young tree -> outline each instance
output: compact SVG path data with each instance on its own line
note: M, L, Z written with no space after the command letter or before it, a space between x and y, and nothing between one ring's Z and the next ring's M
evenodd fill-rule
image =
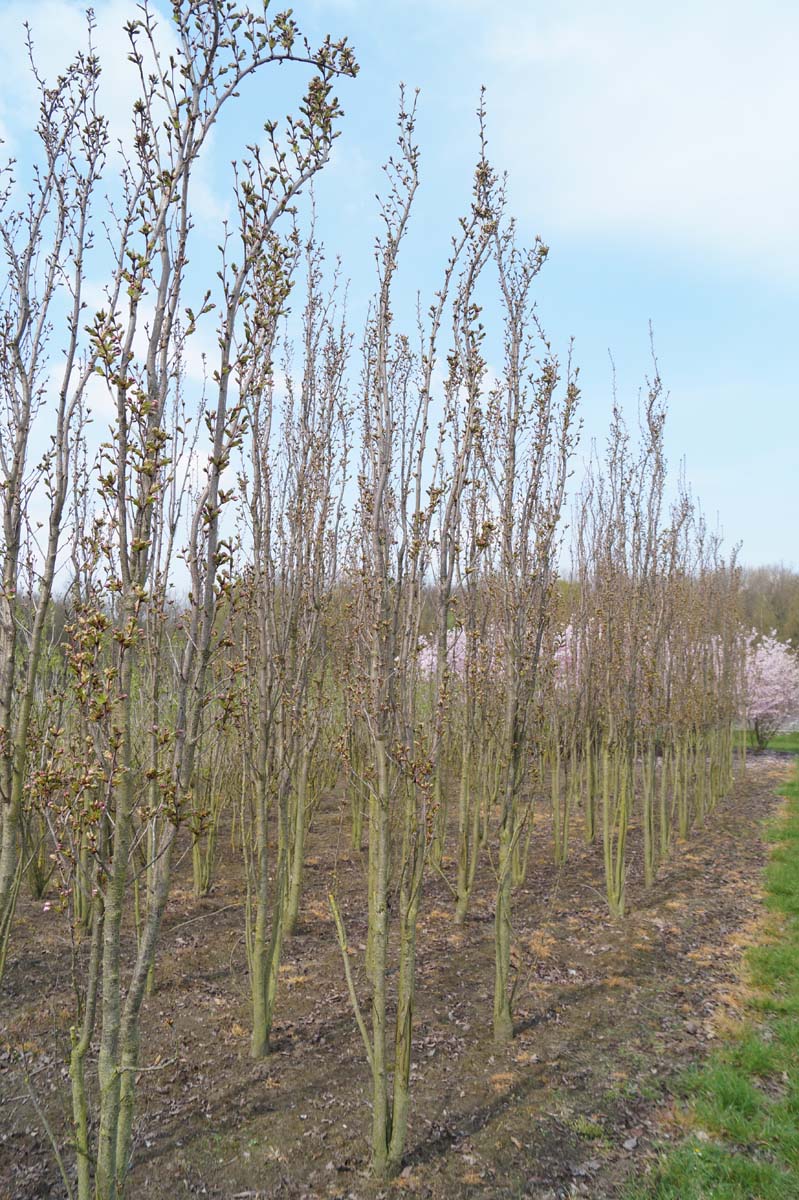
M189 800L206 705L209 664L220 633L220 602L229 592L229 549L223 534L224 476L244 429L246 411L232 384L247 392L246 373L255 369L241 325L250 281L274 247L274 227L328 156L340 111L332 90L334 78L357 69L348 45L328 39L312 51L288 13L269 19L231 1L187 0L172 7L172 53L162 51L155 11L146 0L127 29L131 58L139 73L140 93L134 108L132 150L121 159L122 203L113 215L110 251L114 263L104 305L91 322L84 375L92 368L103 377L116 414L99 473L98 506L83 553L91 586L77 614L72 653L76 696L93 728L92 755L62 776L74 789L66 814L72 819L88 789L96 801L86 815L94 827L89 950L80 1020L74 1034L71 1068L80 1200L113 1200L124 1195L129 1168L142 1004L169 893L176 836ZM164 571L170 481L177 469L174 416L180 397L185 341L209 306L210 290L197 314L182 315L192 218L194 168L216 118L247 77L273 63L306 63L312 73L298 117L289 120L284 143L268 123L269 154L255 149L237 177L238 246L223 238L217 363L212 393L186 414L208 430L204 476L185 513L185 559L191 587L168 703L154 702L158 733L153 762L142 763L136 743L137 692L168 609L169 578ZM40 199L31 216L54 210L67 229L40 293L49 301L66 257L81 282L88 224L86 177L74 140L88 137L96 175L104 145L104 124L92 120L98 61L90 54L53 92L54 121L64 123L68 136L45 133L54 155ZM41 365L36 358L12 385L31 395L21 406L9 392L10 445L21 447L7 474L6 600L3 653L10 647L26 443ZM147 908L133 962L124 962L122 930L130 902L139 834L154 821ZM58 432L62 439L47 462L52 474L54 546L63 503L69 435ZM84 1068L99 1023L99 1108L96 1129L89 1122ZM47 311L35 313L33 333L23 292L23 309L6 323L9 341L20 347L47 321ZM67 374L59 410L65 429L77 405L72 376ZM22 280L37 265L41 229L15 269ZM76 362L81 290L75 282L69 344ZM4 835L13 848L17 812L10 784ZM81 200L60 199L64 172ZM6 712L14 698L7 665L3 678ZM8 853L3 880L14 880L13 854Z
M499 1042L512 1038L511 942L514 858L523 844L530 820L528 764L543 732L536 718L542 647L552 618L559 522L576 431L577 381L569 360L562 376L560 363L540 329L534 311L532 287L546 256L546 248L538 241L529 251L518 246L513 223L495 234L495 254L504 319L505 362L502 378L492 394L483 446L497 532L491 579L500 648L500 713L497 726L499 825L496 869L494 1035Z
M245 849L249 893L247 939L253 1010L252 1055L260 1058L268 1049L284 935L292 932L298 916L307 822L316 787L315 760L326 717L326 615L336 580L339 526L346 466L348 417L343 387L350 340L330 298L323 296L322 251L310 240L306 247L307 296L302 323L302 374L298 383L291 379L291 357L284 362L285 395L281 402L273 364L277 324L288 295L297 255L287 245L254 280L247 326L252 373L242 387L249 422L250 450L246 466L252 480L241 479L244 518L252 544L252 568L247 572L242 599L247 644L244 760L251 799ZM276 816L278 852L272 896L269 883L269 806Z
M389 193L382 207L384 230L377 248L378 288L366 330L359 432L361 448L356 560L352 581L354 626L357 630L353 661L363 665L362 683L353 687L350 705L363 745L357 803L364 783L368 796L367 971L371 984L371 1035L363 1019L347 960L346 936L335 898L331 897L353 1002L372 1073L372 1171L379 1176L395 1174L401 1164L409 1116L417 926L433 816L431 809L444 723L448 669L446 649L447 623L456 551L455 536L478 420L475 387L461 391L450 382L437 437L434 428L433 383L442 321L453 290L459 317L474 333L473 289L492 233L491 178L483 155L478 167L473 208L455 239L441 286L419 331L420 351L415 354L407 337L395 331L393 296L399 256L419 182L414 105L405 108L403 92L399 123L399 155L388 164ZM438 550L435 600L436 662L432 684L420 658L422 621L428 578ZM394 1028L393 1078L388 1043L391 911L390 895L395 891L399 941Z
M754 734L758 749L764 749L774 733L794 725L799 719L799 659L794 651L774 635L759 635L753 631L746 640L745 677L746 693L746 719Z
M0 294L0 573L0 884L0 978L3 970L23 865L20 855L20 827L27 768L31 714L61 542L78 414L95 362L86 348L82 330L87 256L92 248L95 192L105 163L107 126L97 107L100 66L91 43L92 23L89 19L89 46L51 87L36 72L30 31L28 48L40 98L37 134L39 152L30 189L15 178L13 164L4 169L0 186L0 238L6 273ZM40 551L23 560L23 542L40 506L45 510L46 535ZM26 582L30 602L24 618L20 605L20 592ZM23 187L27 198L19 205L17 193ZM27 636L20 639L20 629L28 622Z

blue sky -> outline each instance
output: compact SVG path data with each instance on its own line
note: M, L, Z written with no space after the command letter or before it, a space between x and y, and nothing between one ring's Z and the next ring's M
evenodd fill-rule
M799 150L795 128L799 104L799 5L778 0L677 0L668 6L643 0L505 1L497 6L474 0L307 0L294 5L295 17L314 41L326 32L349 35L362 66L359 78L340 87L347 119L317 194L323 238L351 278L352 317L359 319L372 285L380 166L392 149L399 82L420 88L418 132L422 155L422 186L404 261L405 287L430 300L458 215L466 208L477 144L475 115L481 84L487 87L489 149L496 168L508 171L510 203L527 238L539 232L551 249L539 288L541 321L563 349L573 334L582 377L585 437L604 438L611 396L610 350L614 358L620 397L634 418L637 395L649 367L649 320L653 323L660 370L671 397L667 445L675 473L681 460L711 525L721 524L728 545L740 541L744 563L799 562L799 403ZM0 126L13 152L25 157L31 113L20 23L31 20L44 71L55 71L82 41L82 5L66 0L0 0L0 30L8 63L0 80ZM263 120L286 111L301 77L284 72L247 88L234 118L218 131L202 173L203 202L198 224L210 237L229 204L227 159L256 137ZM130 99L124 73L121 24L132 15L133 0L95 0L100 54L107 65L108 107L114 121L122 122Z

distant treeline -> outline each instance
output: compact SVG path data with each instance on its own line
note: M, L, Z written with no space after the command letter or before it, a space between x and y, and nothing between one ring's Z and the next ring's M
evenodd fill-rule
M782 565L771 565L755 568L744 568L740 593L740 607L742 620L746 626L764 633L776 633L779 640L787 642L799 650L799 572Z

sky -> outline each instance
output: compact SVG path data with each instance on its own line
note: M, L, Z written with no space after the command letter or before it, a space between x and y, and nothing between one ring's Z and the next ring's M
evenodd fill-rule
M722 529L727 547L740 543L743 563L799 565L799 158L796 125L799 102L799 5L787 0L675 0L669 5L642 0L505 1L497 6L475 0L298 0L293 15L312 41L347 35L356 50L361 73L338 89L346 115L328 167L315 188L320 230L331 258L339 254L350 282L350 310L357 323L373 287L381 165L393 150L399 84L419 89L418 126L422 181L403 261L405 291L432 300L459 215L467 210L478 141L475 111L485 85L490 159L508 178L509 203L525 241L539 233L551 250L538 282L539 315L554 344L565 351L572 336L581 373L584 448L605 437L612 396L612 355L619 398L634 422L639 392L651 370L649 322L669 403L667 450L674 475L682 466L712 528ZM0 0L0 30L6 55L0 83L0 134L22 163L29 152L33 96L22 41L22 22L31 21L40 68L51 76L83 42L83 6L70 0ZM230 202L230 157L257 138L264 119L281 116L297 98L304 77L283 68L244 87L240 104L216 132L201 170L197 220L213 248ZM121 26L135 14L134 0L95 0L98 49L106 68L104 105L115 127L124 128L132 94Z

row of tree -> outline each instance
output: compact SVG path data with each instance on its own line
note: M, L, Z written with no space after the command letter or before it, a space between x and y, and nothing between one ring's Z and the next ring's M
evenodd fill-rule
M372 1077L372 1166L379 1176L399 1169L408 1129L418 915L431 868L448 879L455 922L466 920L479 862L489 863L495 888L494 1037L513 1037L513 897L535 857L534 812L550 811L557 862L566 865L575 828L603 845L609 908L624 913L629 824L642 827L647 884L675 840L708 817L731 784L734 740L743 705L746 651L737 614L739 573L706 530L689 494L668 503L662 389L656 369L634 438L615 409L606 452L594 454L576 496L571 583L559 585L565 510L579 425L577 371L550 346L533 305L545 245L524 246L481 138L473 192L431 305L409 335L397 321L397 271L420 180L414 103L403 95L397 150L387 168L374 300L357 341L346 320L342 287L295 211L299 194L326 161L340 115L332 84L357 68L345 40L310 49L290 16L260 17L230 1L186 0L173 6L174 47L165 55L149 4L127 30L142 86L105 254L111 265L104 306L87 317L86 284L109 134L98 104L99 62L90 48L52 88L41 84L40 167L21 207L9 174L0 221L7 271L1 318L3 588L0 594L0 966L5 960L22 879L39 895L53 885L73 934L79 987L70 1063L77 1197L123 1197L129 1172L143 1013L181 837L190 839L196 892L211 888L223 828L230 828L246 882L245 937L252 998L252 1055L268 1053L283 948L301 913L306 836L320 801L335 796L349 816L352 845L364 849L363 907L369 927L362 972L357 969L336 890L329 897L350 995ZM311 70L299 115L252 150L235 175L236 226L221 239L218 275L193 308L185 304L196 166L212 125L247 76L289 59ZM200 396L186 380L187 346L215 309L217 359ZM90 442L89 394L100 380L113 414L106 441ZM298 314L286 320L290 297L303 294Z

